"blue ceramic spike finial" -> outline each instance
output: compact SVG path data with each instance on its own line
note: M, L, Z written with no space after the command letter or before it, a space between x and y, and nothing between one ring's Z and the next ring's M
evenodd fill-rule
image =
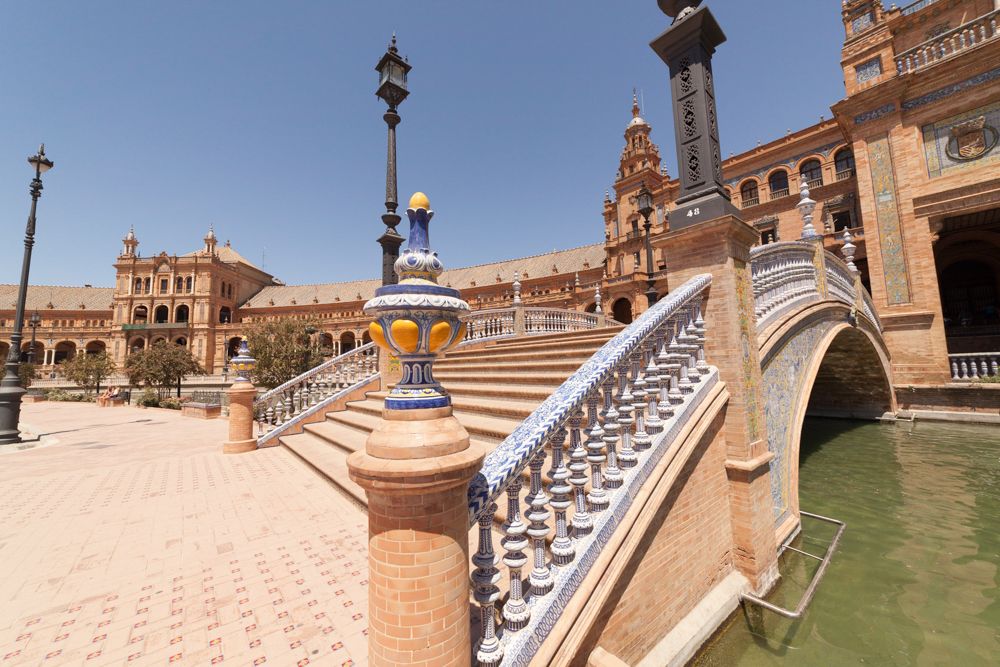
M432 368L436 356L464 338L465 327L460 316L469 311L468 304L461 299L458 290L438 285L437 278L445 268L429 246L429 223L433 215L427 196L418 192L411 197L406 213L410 222L410 232L407 247L397 260L394 267L400 279L399 284L383 286L377 290L374 298L365 304L364 311L376 318L368 327L373 340L400 360L402 375L400 382L391 390L385 401L385 407L389 410L450 407L450 397L433 377Z
M256 365L256 360L251 356L248 344L247 337L243 336L236 356L231 359L229 365L237 374L236 382L250 382L250 376Z

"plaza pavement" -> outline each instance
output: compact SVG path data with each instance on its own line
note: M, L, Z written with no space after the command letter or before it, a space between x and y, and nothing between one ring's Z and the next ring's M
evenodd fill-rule
M363 665L367 663L367 520L364 514L286 450L279 447L238 455L220 454L228 423L224 419L207 421L181 417L177 411L128 407L101 409L92 404L40 403L24 405L21 422L42 437L33 449L0 451L0 667L15 665Z

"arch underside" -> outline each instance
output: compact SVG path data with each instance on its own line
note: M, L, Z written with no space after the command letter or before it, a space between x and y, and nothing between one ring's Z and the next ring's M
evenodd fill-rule
M806 415L867 419L875 419L894 410L888 357L880 337L864 319L857 328L846 322L846 308L828 308L810 314L806 320L795 324L767 354L763 367L763 377L766 390L765 412L769 449L775 455L770 464L771 491L778 539L784 539L798 524L798 482L799 448L803 422Z

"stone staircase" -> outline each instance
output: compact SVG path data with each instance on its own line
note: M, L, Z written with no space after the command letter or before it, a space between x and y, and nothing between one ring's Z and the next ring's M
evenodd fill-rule
M455 416L466 429L472 439L490 450L503 440L598 349L620 331L618 327L586 331L511 339L453 350L435 364L435 375L451 395ZM281 443L362 508L366 506L365 492L348 477L347 461L348 455L363 448L368 437L381 418L386 392L370 392L364 400L349 403L346 410L328 413L324 421L306 425L302 433L279 438ZM502 504L497 518L501 521L506 508Z

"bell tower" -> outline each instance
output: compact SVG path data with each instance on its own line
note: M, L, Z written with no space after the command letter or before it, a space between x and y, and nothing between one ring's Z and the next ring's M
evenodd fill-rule
M122 257L136 257L136 249L139 244L134 232L134 226L130 226L130 230L123 239L123 244Z
M205 243L204 252L209 255L215 255L216 251L217 239L214 230L214 226L210 226L209 230L203 240Z
M650 139L651 126L640 116L640 107L636 93L633 90L632 117L626 128L624 136L626 142L620 157L619 180L623 180L647 170L658 175L661 161L658 148Z

